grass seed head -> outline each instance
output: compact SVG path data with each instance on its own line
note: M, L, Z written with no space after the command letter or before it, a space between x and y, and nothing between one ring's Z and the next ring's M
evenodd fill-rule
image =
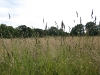
M61 28L65 30L65 26L63 22L63 19L61 23Z
M78 18L78 12L76 10L76 14Z
M47 24L46 22L45 30L47 30Z
M44 16L43 18L43 24L44 22Z
M57 28L59 28L57 22L55 20L55 26L56 24Z
M11 18L10 14L8 12L9 18L10 19Z
M94 21L96 25L96 15L95 17L95 20Z
M73 20L74 22L75 24L75 20Z
M92 8L91 19L93 19L93 10Z
M80 25L82 22L82 20L80 16Z

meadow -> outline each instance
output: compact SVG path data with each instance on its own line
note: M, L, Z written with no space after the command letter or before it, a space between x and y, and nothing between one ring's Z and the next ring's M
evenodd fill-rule
M100 37L98 36L84 36L78 37L80 36L70 37L72 36L64 37L53 37L48 36L41 38L37 37L31 38L13 38L7 39L1 38L0 41L0 75L100 75Z

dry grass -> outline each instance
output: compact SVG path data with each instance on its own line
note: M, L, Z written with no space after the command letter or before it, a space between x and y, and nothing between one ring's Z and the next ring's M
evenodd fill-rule
M75 71L76 74L73 75L76 75L78 73L77 72L82 75L82 74L84 75L89 74L93 75L95 74L90 74L92 73L91 71L93 71L93 73L99 72L100 72L100 48L99 50L100 44L100 37L63 37L47 37L43 38L23 38L17 39L19 38L13 39L0 39L0 62L4 62L5 61L5 57L10 57L11 61L18 63L17 65L20 65L18 61L23 62L23 63L25 67L25 63L27 63L27 66L29 66L28 64L29 62L25 62L27 61L32 61L30 63L32 66L33 62L36 64L35 62L38 61L36 68L37 67L41 66L44 64L42 63L47 63L49 65L44 65L46 66L42 69L46 68L44 69L50 70L50 67L56 67L55 68L56 72L57 72L61 75L61 74L66 75L66 74L71 75L72 75L71 72L73 72L74 73L73 69L77 71ZM33 67L29 68L27 67L27 69L31 69ZM50 74L46 74L46 75L50 75L51 73L50 71ZM96 75L100 74L100 73L97 73ZM33 59L37 60L36 61L35 61ZM55 64L55 66L52 65ZM43 69L39 70L42 71L42 70ZM78 69L79 69L80 69L79 72ZM84 72L82 71L83 69L84 71ZM37 74L35 75L40 75L38 74ZM68 70L67 72L65 71ZM84 73L87 72L89 73ZM17 64L13 64L15 65ZM18 66L14 66L16 67ZM66 69L65 67L66 65ZM47 72L46 70L45 72ZM28 75L27 73L26 75ZM52 63L54 64L51 64ZM52 69L54 68L51 68ZM63 70L64 69L66 70ZM89 70L90 69L90 72Z

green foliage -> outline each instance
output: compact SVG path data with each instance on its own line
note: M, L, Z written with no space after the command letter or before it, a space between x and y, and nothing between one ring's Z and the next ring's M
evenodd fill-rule
M59 30L58 28L53 26L48 29L44 30L37 28L31 29L33 28L28 27L25 25L21 25L15 28L11 27L13 26L8 26L5 24L1 24L0 27L0 37L3 38L12 38L21 37L25 38L32 37L37 37L52 36L68 36L70 34L72 36L81 36L85 35L94 36L100 35L100 25L96 25L96 23L92 22L87 22L85 26L82 24L78 24L74 27L72 29L70 33L65 32L64 29L65 31L65 26L62 20L61 24L61 28Z
M16 36L16 30L11 26L6 26L6 24L1 24L0 27L0 34L1 36L0 37L7 38L13 37Z
M100 30L99 25L95 25L97 24L93 22L88 22L88 24L87 22L85 26L86 30L86 34L91 35L89 36L94 36L99 35L99 28Z
M70 35L75 36L80 35L78 36L86 35L84 34L91 36L95 36L100 35L100 25L96 25L96 23L92 22L87 22L84 28L84 25L80 24L78 24L74 27L72 29L70 33ZM85 32L86 32L86 33L85 34Z
M89 35L94 35L95 25L95 23L93 22L89 22L87 23L86 23L85 27L86 29L86 33Z
M52 27L47 31L49 31L49 35L52 36L54 35L57 36L59 35L58 29L56 27Z
M75 36L80 35L84 35L84 25L80 24L76 25L78 26L73 27L70 34L73 35L77 35Z
M8 26L5 24L1 24L0 27L0 34L1 36L0 37L5 38L12 38L21 37L25 38L32 37L38 37L51 36L61 36L59 35L63 36L61 35L67 35L67 32L64 32L63 29L59 29L55 27L51 27L47 30L43 30L38 28L30 29L32 28L25 26L27 25L21 25L15 28L11 27L13 26Z
M62 28L60 29L59 29L55 27L50 27L48 31L50 36L65 36L69 34L66 32L64 32Z
M20 25L22 26L18 26L16 29L18 30L19 34L19 36L24 37L24 38L31 37L33 33L33 30L29 27L28 27L25 25Z
M34 29L34 36L39 37L43 37L43 31L44 30L40 29L36 28L38 29Z

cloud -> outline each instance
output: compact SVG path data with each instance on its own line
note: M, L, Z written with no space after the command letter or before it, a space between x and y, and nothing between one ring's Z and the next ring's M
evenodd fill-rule
M82 23L84 23L84 24L88 21L90 21L91 15L90 17L91 13L91 10L94 9L94 14L99 14L100 12L97 10L96 9L100 6L96 6L100 4L94 0L90 2L90 0L89 1L85 0L80 0L82 1L78 0L0 0L0 23L6 23L7 25L11 25L11 23L14 27L15 26L23 24L30 26L33 25L33 27L45 28L44 27L46 26L42 24L43 22L43 16L46 23L47 21L49 26L49 27L55 24L54 22L55 20L60 27L60 25L62 20L63 20L65 25L66 25L66 27L70 25L72 28L74 25L73 20L76 20L76 24L78 20L77 21L76 13L74 12L78 11L79 15L79 18L81 15L82 19ZM11 17L10 21L12 22L9 22L9 18L8 13L10 13ZM97 4L93 5L95 1L97 3L99 4ZM97 19L99 19L99 16L97 16Z
M0 7L13 8L23 5L22 4L21 2L24 0L0 0Z
M11 16L11 18L14 18L18 16L19 15L18 12L20 12L16 10L21 7L22 5L23 7L23 1L25 0L0 0L0 19L3 18L8 18L8 12Z

